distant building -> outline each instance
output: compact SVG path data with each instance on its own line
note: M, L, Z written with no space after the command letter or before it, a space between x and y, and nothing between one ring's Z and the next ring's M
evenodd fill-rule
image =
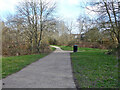
M84 38L84 34L79 35L81 34L72 34L75 39L83 39Z
M72 34L75 39L76 37L76 39L80 37L80 34Z

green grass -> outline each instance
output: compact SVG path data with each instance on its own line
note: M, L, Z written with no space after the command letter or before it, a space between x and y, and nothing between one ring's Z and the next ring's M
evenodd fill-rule
M34 62L47 55L49 54L47 53L40 53L42 54L30 55L16 56L7 57L3 57L2 60L2 78L4 78L11 74L12 74L20 70L26 66L32 63L33 62ZM51 46L51 50L53 51L56 49L52 47Z
M56 48L52 47L51 48L52 51L56 50Z
M20 70L26 66L32 63L33 62L34 62L47 55L48 54L40 54L36 55L29 55L19 56L5 57L2 58L2 78L4 78L11 74L16 72Z
M73 48L69 46L65 46L55 45L50 45L53 46L57 46L64 50L72 51L73 49Z
M104 50L96 48L90 48L78 47L78 51L106 51L108 50ZM73 47L67 46L59 46L61 49L69 51L73 51Z
M71 55L73 71L74 76L76 84L77 84L77 87L82 88L115 88L119 86L118 83L118 67L117 65L118 61L117 61L115 56L111 55L107 55L104 53L108 50L97 49L91 48L80 48L79 46L78 51L79 52L71 53ZM72 47L66 46L59 46L64 50L72 50Z
M81 52L73 53L71 54L73 70L74 72L74 76L77 80L76 81L78 85L78 87L83 88L103 88L101 87L108 88L113 88L118 87L118 70L117 63L118 63L115 57L116 56L109 55L105 55L104 52L100 51L93 51L89 52L87 51L83 51L85 52Z
M61 49L69 51L73 51L73 47L67 46L59 46Z

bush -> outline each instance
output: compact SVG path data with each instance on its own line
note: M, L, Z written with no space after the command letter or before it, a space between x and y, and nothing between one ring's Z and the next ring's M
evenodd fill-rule
M51 39L50 37L49 42L49 44L52 45L57 45L58 43L59 42L55 39Z
M42 41L40 47L40 52L42 53L46 53L51 52L51 50L48 42L46 41Z
M94 48L106 49L107 48L103 45L96 42L80 42L79 41L78 46L81 47Z
M69 41L67 45L68 46L73 46L75 43L75 41Z

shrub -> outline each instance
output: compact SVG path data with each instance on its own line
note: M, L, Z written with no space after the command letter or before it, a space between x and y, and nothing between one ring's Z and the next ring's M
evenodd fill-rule
M50 45L49 47L49 42L44 40L44 41L41 42L40 49L41 54L42 53L46 53L51 52Z
M67 45L68 46L73 46L75 43L75 41L71 40L73 41L69 41Z
M55 39L51 39L50 37L49 42L49 44L52 45L57 45L58 43L59 42Z

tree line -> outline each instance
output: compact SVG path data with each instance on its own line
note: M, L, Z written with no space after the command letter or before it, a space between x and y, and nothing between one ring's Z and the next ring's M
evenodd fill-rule
M49 44L61 45L65 45L72 46L75 44L81 45L81 47L86 45L94 48L98 48L104 45L105 49L109 49L109 53L114 52L120 59L120 18L120 2L116 0L116 1L112 0L106 1L108 0L102 0L98 2L93 2L89 3L89 6L95 8L90 8L86 6L84 7L92 12L96 12L97 18L92 19L87 15L82 15L81 13L77 20L78 24L77 26L74 25L76 24L72 21L68 21L69 23L70 24L66 24L63 20L59 20L57 16L55 16L56 14L56 7L57 7L56 3L51 1L49 2L42 0L37 1L33 0L28 0L30 1L24 1L20 3L17 5L16 10L16 14L14 15L8 16L7 20L3 25L4 27L2 31L2 37L3 55L9 56L16 55L32 54L51 51L50 50ZM75 26L78 27L79 31L77 33L79 34L73 34L72 32ZM96 45L96 44L100 46L96 46Z
M2 48L3 56L9 56L20 55L33 54L49 52L51 51L49 45L52 44L62 44L67 42L65 41L69 41L68 29L64 22L65 21L61 21L54 19L56 18L55 14L56 10L56 2L51 2L53 1L48 2L44 0L34 1L36 0L29 0L27 1L23 1L19 3L16 7L16 14L13 15L9 15L6 22L2 22L4 28L2 30Z
M110 43L106 43L107 49L110 49L110 52L115 52L118 56L119 60L120 58L120 4L119 0L102 0L98 2L90 2L89 5L90 7L85 6L87 7L85 8L92 12L95 12L97 16L93 19L91 19L88 17L84 17L80 16L78 19L79 24L80 28L80 35L83 35L84 40L92 42L96 42L103 43L105 40L105 42L109 42ZM84 32L83 34L81 33ZM91 7L93 8L90 8Z

